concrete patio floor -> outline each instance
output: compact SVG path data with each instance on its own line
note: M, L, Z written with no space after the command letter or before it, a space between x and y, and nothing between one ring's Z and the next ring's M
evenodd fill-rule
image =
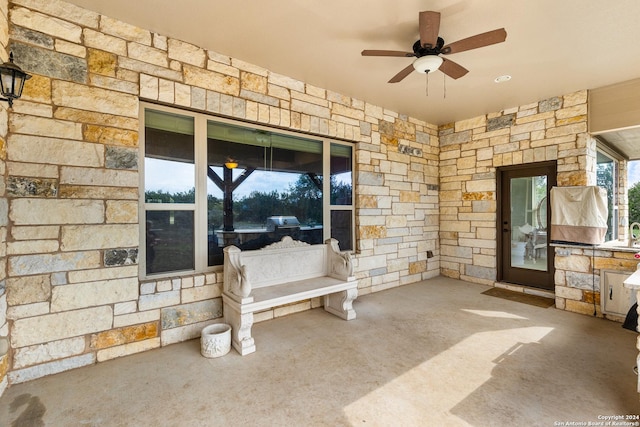
M222 358L202 358L198 339L9 387L0 401L0 426L224 426L552 426L570 422L598 422L602 416L640 414L640 402L636 387L636 334L614 322L550 308L542 308L480 294L488 287L441 277L360 297L354 304L358 319L347 322L318 309L255 324L253 330L258 352L241 358L234 350Z

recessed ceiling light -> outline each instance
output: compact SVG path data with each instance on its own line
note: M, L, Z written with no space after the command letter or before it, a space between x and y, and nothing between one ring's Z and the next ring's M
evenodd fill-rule
M503 75L496 77L494 80L495 83L500 83L508 81L512 78L511 77L510 75Z

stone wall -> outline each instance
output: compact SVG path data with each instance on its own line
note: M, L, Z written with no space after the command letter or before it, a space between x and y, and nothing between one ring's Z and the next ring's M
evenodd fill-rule
M12 350L8 378L12 384L197 337L203 325L221 320L220 296L222 275L220 269L155 280L140 280L137 262L139 230L138 116L141 99L276 127L349 141L356 144L356 217L357 253L354 261L361 295L439 275L438 220L438 146L437 127L362 101L337 94L206 49L144 30L58 0L15 0L10 3L9 45L16 57L16 62L33 76L8 118L5 182L8 210L7 245L6 299ZM260 320L320 305L319 299L260 314ZM427 263L427 253L435 254Z
M596 141L587 134L587 91L580 91L499 112L460 121L440 127L440 205L441 271L443 275L469 281L491 285L495 284L497 278L496 193L496 171L498 167L549 161L557 161L557 186L596 185ZM562 298L583 301L589 296L579 295L575 292ZM570 303L559 306L569 310L576 306Z
M624 249L584 248L567 246L569 247L555 247L555 296L557 308L588 315L593 315L594 311L598 317L605 317L601 311L600 296L601 285L600 280L602 270L609 270L626 272L630 275L635 272L638 261L634 256L634 251ZM619 321L625 320L618 316L606 315L610 319ZM568 256L560 255L560 251L568 251Z
M625 160L620 160L618 163L618 179L619 181L617 189L618 211L618 239L624 244L628 243L629 231L627 224L629 224L629 210L628 187L628 169L629 163Z
M6 243L8 216L7 201L6 197L5 186L1 184L0 189L0 340L8 339L9 331L9 327L6 316L7 312L6 285ZM9 41L8 36L8 0L0 0L0 41L0 59L3 63L8 60L7 46ZM8 105L4 102L0 102L0 173L4 178L6 167L6 138L8 129L7 122L8 114L7 109ZM0 341L0 397L6 389L8 383L7 378L7 373L9 366L9 354L2 354L4 344Z
M371 135L357 145L357 194L356 213L358 254L355 263L361 294L434 277L440 274L439 253L439 217L438 150L437 128L406 117L402 117L377 107L364 107L369 114L366 122L373 122ZM428 260L431 252L434 257Z
M438 127L356 99L350 98L227 56L133 26L57 0L15 0L8 4L10 29L2 46L10 46L19 65L33 75L10 115L0 106L1 169L5 180L0 193L0 265L0 328L0 334L11 334L11 355L0 364L0 373L7 372L11 384L197 337L204 325L221 320L221 270L217 269L167 278L140 280L137 262L139 231L139 100L162 103L269 126L354 142L356 150L356 252L354 262L360 295L433 277L439 274L485 284L496 283L496 167L557 160L559 185L593 185L595 181L595 141L587 135L587 93L582 91ZM585 254L577 252L557 262L558 307L582 313L595 295L570 278L586 266L580 263ZM257 322L322 305L320 298L257 314ZM601 254L594 268L623 260L626 269L626 255Z

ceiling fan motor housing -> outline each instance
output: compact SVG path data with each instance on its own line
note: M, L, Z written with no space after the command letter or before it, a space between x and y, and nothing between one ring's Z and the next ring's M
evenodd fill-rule
M428 55L437 55L441 53L441 50L444 45L444 41L441 37L437 37L437 42L435 46L426 45L422 47L420 40L416 41L413 46L413 50L416 57L420 57Z
M422 45L420 40L418 40L414 43L413 48L414 53L417 58L413 63L414 69L420 73L427 73L435 71L440 67L443 62L442 58L438 56L444 44L444 40L440 37L438 37L437 42L435 46L427 45Z

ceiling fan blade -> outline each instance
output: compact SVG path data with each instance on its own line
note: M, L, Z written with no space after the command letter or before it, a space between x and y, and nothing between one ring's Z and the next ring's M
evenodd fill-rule
M439 31L440 21L440 12L424 11L419 13L419 22L420 42L423 47L432 47L436 46Z
M454 42L443 47L441 51L442 54L449 54L461 52L486 46L506 41L507 34L505 28L499 29L479 34Z
M468 70L460 65L450 60L443 58L443 62L439 69L441 71L446 75L454 79L458 79L458 78L462 77L468 73Z
M396 51L388 50L364 50L361 52L362 56L381 56L402 57L411 57L416 55L412 52Z
M387 82L390 83L396 83L401 81L402 80L414 71L414 69L413 64L411 64L405 68L398 73L391 79Z

